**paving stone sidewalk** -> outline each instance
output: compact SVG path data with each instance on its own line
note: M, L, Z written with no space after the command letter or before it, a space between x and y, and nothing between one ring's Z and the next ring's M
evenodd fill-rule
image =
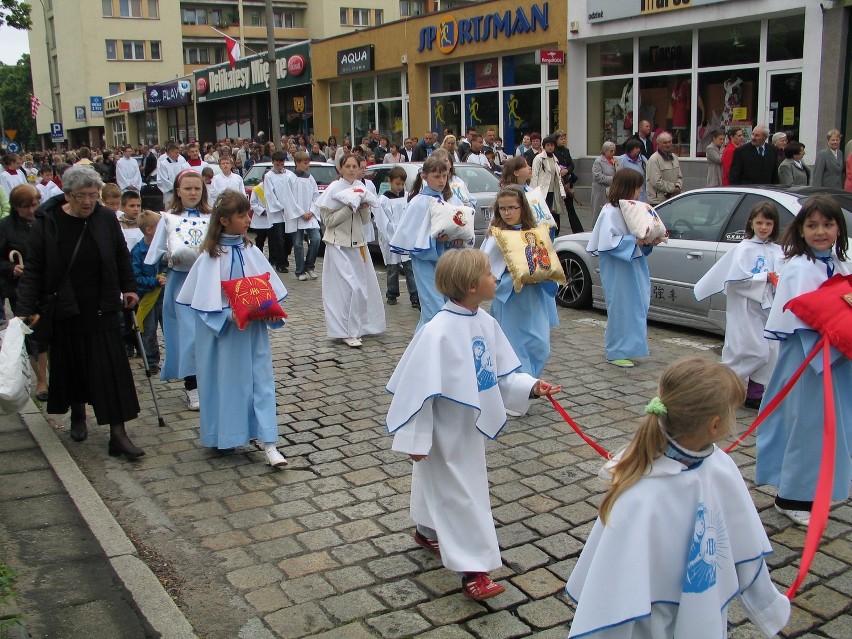
M67 418L54 422L62 440L125 530L173 570L169 580L180 607L201 638L214 639L322 638L343 639L421 637L425 639L565 638L574 610L561 591L594 521L603 488L596 475L602 460L572 432L545 400L537 401L527 417L513 418L497 441L488 444L492 505L505 566L492 575L506 585L506 593L480 604L462 598L458 576L443 569L437 559L411 541L412 524L408 514L410 461L390 449L391 440L383 425L389 398L383 387L410 338L418 316L406 303L387 308L388 332L364 339L364 348L352 349L326 339L319 282L299 282L290 274L282 276L291 293L284 305L291 319L272 339L282 448L291 466L277 473L262 463L262 453L249 447L225 454L203 449L197 443L198 413L187 412L181 384L155 382L167 427L158 429L148 384L138 367L135 379L144 414L130 427L134 441L148 452L137 464L106 456L107 431L91 427L89 441L77 445L67 435ZM633 370L616 369L604 363L602 354L603 312L559 310L560 326L553 331L553 354L545 372L546 380L566 384L562 403L588 434L612 451L628 442L666 364L687 353L716 358L722 339L652 324L650 335L652 355ZM796 604L784 637L852 638L852 506L833 509L822 546ZM773 510L770 489L751 490L776 552L768 560L776 583L785 588L794 577L805 535ZM760 636L738 605L731 607L732 638L745 639ZM754 449L749 443L732 455L748 481L754 477ZM743 409L739 416L743 429L756 414Z

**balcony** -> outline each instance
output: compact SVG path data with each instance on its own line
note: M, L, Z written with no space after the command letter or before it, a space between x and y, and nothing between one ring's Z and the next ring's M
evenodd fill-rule
M184 43L197 39L221 38L213 29L217 30L235 39L239 39L240 33L240 27L236 23L226 27L211 25L182 25L182 34ZM275 40L299 41L308 39L308 28L275 28ZM243 29L246 40L266 40L266 26L257 27L244 25Z

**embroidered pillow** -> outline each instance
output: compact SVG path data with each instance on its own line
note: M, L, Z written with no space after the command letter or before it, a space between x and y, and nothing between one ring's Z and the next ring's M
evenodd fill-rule
M221 282L221 286L226 295L239 329L244 330L250 320L257 320L275 321L287 317L277 300L273 289L269 282L270 278L269 272L258 276L245 277Z
M429 206L429 211L431 223L430 232L433 239L445 234L449 240L462 240L472 245L474 238L474 222L475 214L474 209L466 206L450 204L433 198Z
M536 224L546 224L551 228L556 228L556 223L543 196L539 187L530 190L525 193L526 198L533 212L535 218Z
M378 202L371 192L362 185L353 185L339 191L332 196L332 199L342 204L350 207L353 211L357 211L362 204L366 204L370 206L377 206Z
M197 259L200 246L206 234L208 226L208 217L184 217L168 213L164 217L167 233L167 259L170 267L180 266L182 270L188 270Z
M662 221L650 204L632 200L619 200L619 206L630 233L639 239L651 242L659 237L666 241L667 231Z
M829 339L830 343L848 358L852 358L852 306L847 299L852 293L852 275L844 276L837 274L827 280L816 290L799 296L789 301L784 308L789 310L807 324Z
M550 281L563 285L567 282L549 235L549 228L544 224L528 230L509 230L491 227L491 231L503 255L508 270L512 278L514 290L519 293L524 285Z

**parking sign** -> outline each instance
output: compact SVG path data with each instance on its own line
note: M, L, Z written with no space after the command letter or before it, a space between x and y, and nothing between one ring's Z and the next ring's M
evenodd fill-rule
M53 142L60 142L65 139L63 127L63 124L54 122L50 124L51 132L51 138Z

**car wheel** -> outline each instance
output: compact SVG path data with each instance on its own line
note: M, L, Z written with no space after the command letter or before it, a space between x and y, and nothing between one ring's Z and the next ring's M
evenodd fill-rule
M567 281L566 285L559 287L556 296L557 304L564 307L576 309L587 308L591 306L592 296L592 285L589 271L582 259L574 253L570 252L558 253L559 260L565 274Z

